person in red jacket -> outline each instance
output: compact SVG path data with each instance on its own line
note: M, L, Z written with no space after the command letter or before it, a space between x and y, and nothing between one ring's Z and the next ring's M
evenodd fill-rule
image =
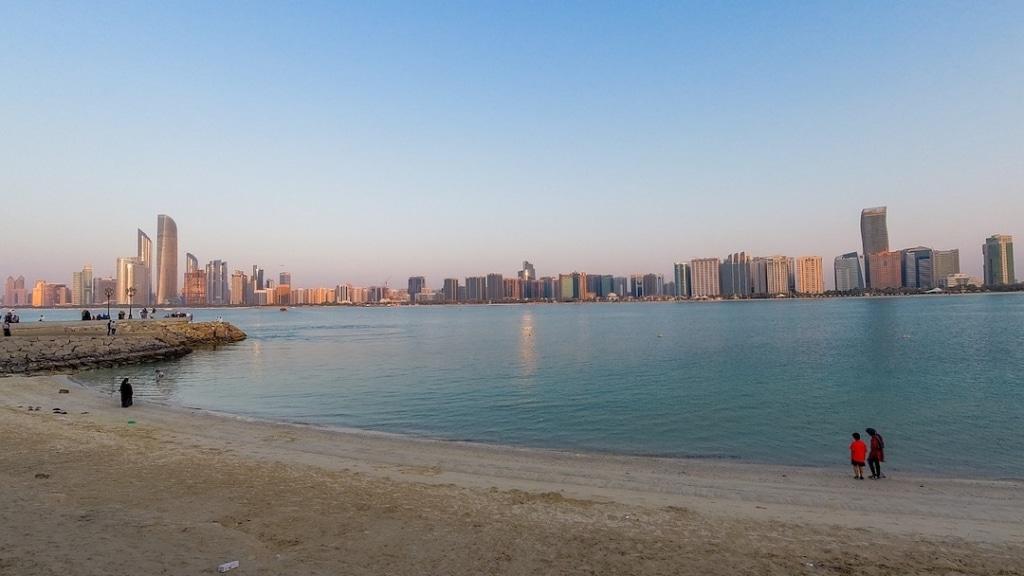
M867 445L863 442L859 433L855 432L852 434L853 440L850 445L851 464L854 469L854 479L864 479L863 472L867 451Z
M884 461L884 440L880 434L873 428L867 428L866 432L870 437L870 451L867 458L867 462L870 468L872 479L878 479L886 477L881 472L880 464Z

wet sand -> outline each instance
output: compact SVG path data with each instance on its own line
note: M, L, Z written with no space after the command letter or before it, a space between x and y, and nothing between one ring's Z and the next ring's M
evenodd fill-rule
M577 454L447 442L254 421L183 408L141 404L121 410L115 398L78 386L64 377L0 377L0 574L212 574L219 563L240 560L239 574L1024 574L1024 482L910 477L856 482L846 469L791 468L723 462ZM69 413L53 415L56 406Z

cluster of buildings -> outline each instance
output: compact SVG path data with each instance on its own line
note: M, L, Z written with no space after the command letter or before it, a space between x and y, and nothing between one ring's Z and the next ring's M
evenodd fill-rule
M578 272L539 277L533 264L526 260L516 275L508 278L499 273L461 278L445 278L440 288L429 288L424 276L409 277L406 289L383 286L357 287L350 284L316 288L294 288L290 272L281 272L276 280L266 277L264 269L255 264L250 271L230 270L226 261L215 259L201 266L197 257L187 252L180 292L178 281L178 238L176 222L168 215L158 215L155 258L151 239L142 229L137 230L135 255L116 258L115 277L95 277L91 265L73 273L70 285L39 280L28 290L23 276L6 278L3 296L3 306L85 306L101 304L148 306L233 306L419 303L483 303L494 302L700 299L737 299L819 295L825 293L823 262L820 256L752 256L740 251L721 258L698 258L674 264L670 279L659 273L634 274L627 276ZM886 207L864 209L861 214L862 251L843 254L833 259L834 294L921 292L969 286L1003 286L1015 283L1012 236L997 234L986 239L982 248L985 278L973 278L960 272L959 249L941 250L920 246L898 250L890 250Z

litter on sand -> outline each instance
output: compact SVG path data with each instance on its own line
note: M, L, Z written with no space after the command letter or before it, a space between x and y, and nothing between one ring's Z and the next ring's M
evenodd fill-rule
M233 569L239 567L239 561L236 560L219 565L217 569L218 573L223 573Z

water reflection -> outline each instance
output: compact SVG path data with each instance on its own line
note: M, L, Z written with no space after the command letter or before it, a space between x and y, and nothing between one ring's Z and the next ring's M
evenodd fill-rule
M531 377L535 375L537 370L537 357L534 318L533 311L527 308L521 315L520 319L519 342L519 358L523 376L527 377Z

